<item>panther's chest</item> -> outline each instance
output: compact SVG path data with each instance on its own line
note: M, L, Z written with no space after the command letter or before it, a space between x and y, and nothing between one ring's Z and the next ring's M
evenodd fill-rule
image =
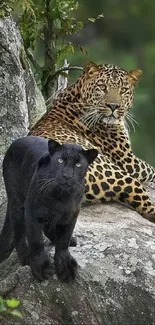
M71 219L75 216L76 217L79 211L81 205L82 197L82 192L80 196L79 193L74 192L72 195L67 193L69 192L67 191L61 191L61 193L59 196L55 195L49 194L44 197L39 198L31 208L33 214L35 218L37 218L38 222L41 223L50 222L48 223L56 224L60 222L62 224L68 224Z

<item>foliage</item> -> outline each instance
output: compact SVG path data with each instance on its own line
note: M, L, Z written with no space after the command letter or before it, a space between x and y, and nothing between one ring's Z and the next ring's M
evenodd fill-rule
M9 15L13 8L14 0L10 0L4 1L2 0L0 3L0 17L3 17Z
M65 36L63 35L68 35L79 31L83 26L82 22L78 21L73 17L74 13L78 8L78 4L73 0L40 0L16 0L17 4L22 7L22 12L20 16L20 25L25 47L28 48L34 49L35 46L38 40L43 39L45 42L46 38L45 31L48 27L50 29L50 33L55 37L52 40L53 44L53 48L56 48L56 42L59 40L57 39Z
M14 317L17 317L22 319L23 317L23 316L19 309L18 308L20 304L20 301L16 299L12 298L13 299L3 299L0 295L0 312L3 316L10 315ZM1 319L1 315L0 316L0 320Z
M29 58L33 64L38 82L45 97L46 98L50 97L54 87L54 83L53 76L56 70L56 66L64 55L70 54L74 54L76 48L68 38L71 35L79 32L83 27L83 21L76 19L76 13L79 7L79 3L74 0L15 0L16 5L15 10L15 14L19 12L19 16L18 20L26 51ZM38 47L44 47L43 62L41 67L39 66L35 57L35 52ZM96 18L89 18L90 22L94 22L104 16L99 14ZM79 47L84 54L85 52L82 47Z

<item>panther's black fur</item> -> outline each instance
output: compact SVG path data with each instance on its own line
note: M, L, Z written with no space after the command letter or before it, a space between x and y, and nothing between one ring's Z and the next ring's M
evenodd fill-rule
M6 153L3 164L3 173L6 189L8 201L6 217L0 238L0 261L8 257L15 245L20 261L22 265L30 264L33 274L40 280L46 279L51 272L51 264L49 259L45 252L42 233L43 229L46 235L55 242L55 262L56 272L59 277L63 279L68 279L75 276L75 272L77 264L75 259L69 253L68 248L75 225L81 204L83 195L85 180L84 178L89 164L97 157L97 149L84 150L81 146L70 144L65 144L61 145L53 140L48 140L38 137L29 136L21 139L15 140Z

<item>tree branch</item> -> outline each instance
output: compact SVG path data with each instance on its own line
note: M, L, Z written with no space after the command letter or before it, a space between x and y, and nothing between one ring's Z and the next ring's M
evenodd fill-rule
M81 67L75 66L71 66L73 67L63 67L57 70L52 76L52 78L55 78L57 75L62 73L63 72L70 70L79 70L83 71L83 68Z
M32 53L29 49L27 49L25 50L28 57L31 62L36 70L38 71L40 68L39 64L37 63L35 59L33 54Z

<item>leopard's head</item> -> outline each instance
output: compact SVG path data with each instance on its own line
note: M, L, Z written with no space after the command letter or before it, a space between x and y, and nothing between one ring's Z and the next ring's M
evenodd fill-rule
M82 101L86 104L84 109L82 115L83 122L91 126L95 126L95 123L111 123L113 124L121 121L125 116L129 109L133 105L134 91L135 87L139 80L142 74L142 71L137 69L136 70L126 71L116 66L115 66L109 64L101 65L94 64L96 63L89 62L84 72L83 81L80 86L80 90Z

